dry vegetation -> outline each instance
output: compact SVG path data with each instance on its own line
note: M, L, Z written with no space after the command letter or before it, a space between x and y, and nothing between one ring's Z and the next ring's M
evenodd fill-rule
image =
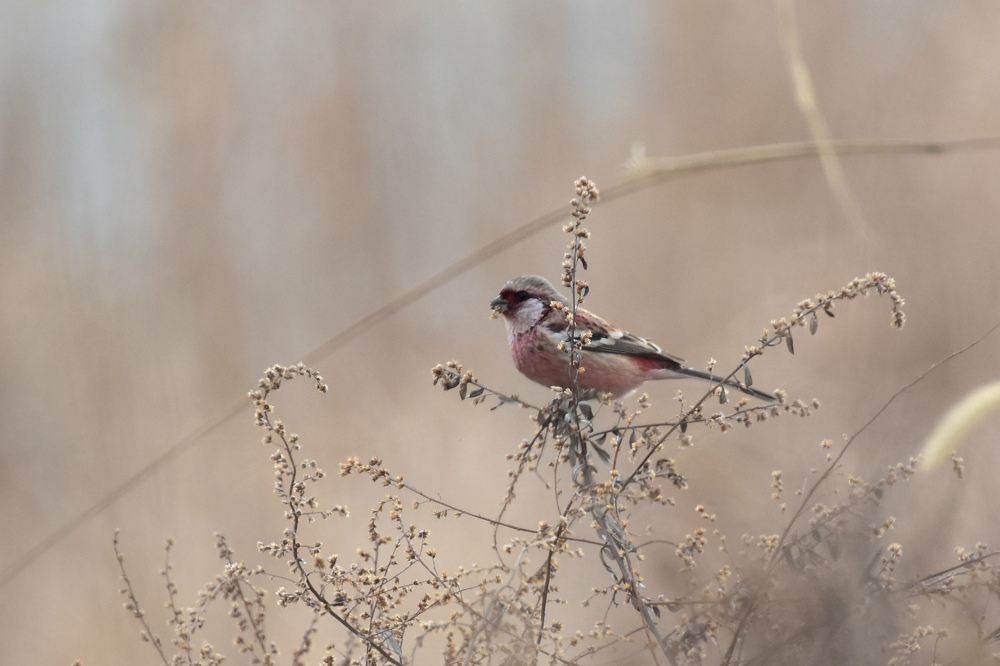
M998 553L981 544L956 549L956 560L926 574L901 580L896 573L904 550L890 538L896 520L881 509L883 499L914 474L919 459L901 461L876 479L861 478L844 467L844 454L869 423L838 447L818 433L817 469L806 479L790 479L775 469L768 494L784 517L784 530L774 534L724 534L713 514L698 504L702 526L688 532L670 525L675 493L697 493L668 451L692 443L702 428L739 432L785 415L808 417L820 404L791 398L779 389L776 404L731 403L724 387L716 385L692 402L679 393L673 414L654 408L645 394L629 405L606 398L586 400L575 390L558 391L549 404L537 406L490 388L455 361L433 368L433 381L473 404L526 410L534 432L511 450L508 487L499 512L491 516L449 503L447 489L417 489L377 458L352 457L340 465L340 477L363 477L389 490L368 512L368 543L338 544L336 521L350 518L346 506L320 506L313 489L328 482L317 461L305 456L302 442L275 414L272 397L288 380L305 378L325 393L322 376L304 365L270 368L250 395L275 467L275 490L288 520L285 532L259 549L277 561L274 570L242 564L219 535L223 571L204 588L192 609L181 608L168 561L165 570L170 639L159 639L143 612L122 564L125 601L162 664L219 664L223 657L200 638L208 606L226 600L236 627L235 644L244 663L405 664L601 664L626 658L629 664L869 664L996 663L1000 574L993 564ZM903 302L889 276L872 272L840 289L798 303L789 317L776 319L726 376L751 385L750 362L781 347L793 352L793 337L805 329L814 334L839 302L873 294L888 297L893 328L904 326ZM590 181L577 181L563 280L573 296L568 321L591 288L584 279L587 231L582 225L599 193ZM491 526L493 562L445 569L431 540L431 530L464 530L469 520ZM265 618L292 603L308 607L313 613L298 645L280 652L268 637ZM537 525L516 524L506 517L522 484L543 484L552 505L537 507ZM573 603L589 621L576 627L554 618L553 608ZM668 568L684 583L660 588L647 573ZM566 573L575 561L598 561L589 577ZM347 562L333 552L355 548L357 554ZM962 460L953 456L954 471L961 475ZM580 348L566 350L578 361ZM947 616L950 632L938 626Z

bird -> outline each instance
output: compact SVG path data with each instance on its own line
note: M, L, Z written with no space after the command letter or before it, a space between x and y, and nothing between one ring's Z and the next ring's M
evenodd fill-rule
M583 342L576 386L590 395L607 393L617 400L626 397L648 380L692 378L733 388L753 397L770 402L777 401L777 396L710 373L685 366L683 359L665 352L651 341L625 331L584 309L578 307L575 317L574 336ZM573 385L568 344L570 329L566 314L571 306L569 301L544 278L532 274L509 280L490 304L494 316L503 316L511 354L518 370L528 378L544 386L570 389Z

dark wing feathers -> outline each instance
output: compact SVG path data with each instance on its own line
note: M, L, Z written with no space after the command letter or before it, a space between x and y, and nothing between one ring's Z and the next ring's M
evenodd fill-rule
M618 330L603 319L585 310L580 309L577 314L577 326L574 333L578 340L584 332L590 332L589 343L582 348L589 352L625 355L665 362L668 366L675 365L679 367L684 363L682 358L663 352L660 347L650 341L630 333ZM569 325L562 316L546 320L545 326L550 332L565 335Z
M609 334L602 332L593 331L590 344L584 346L585 350L594 352L619 354L651 359L671 361L678 364L683 363L683 359L664 352L655 344L645 339L626 332Z

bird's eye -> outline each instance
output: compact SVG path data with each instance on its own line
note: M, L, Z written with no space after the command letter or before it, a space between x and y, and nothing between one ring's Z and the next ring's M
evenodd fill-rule
M529 294L526 291L522 290L515 293L513 297L515 301L519 302L523 302L529 298Z

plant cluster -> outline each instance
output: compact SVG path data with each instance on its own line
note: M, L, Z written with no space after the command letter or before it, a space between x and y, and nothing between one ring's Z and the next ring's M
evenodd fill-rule
M274 416L273 395L288 381L304 377L325 393L322 377L303 364L270 368L250 396L265 445L272 447L276 491L288 524L279 539L260 544L259 551L281 563L280 573L239 563L219 536L224 572L206 586L193 609L182 610L175 602L177 591L165 566L173 655L152 631L122 567L126 608L139 619L162 664L219 664L221 658L210 645L195 646L207 604L227 599L237 628L236 645L249 663L278 664L278 652L265 631L266 592L252 582L269 575L287 582L273 592L279 606L298 604L312 609L312 619L289 661L304 664L316 638L323 637L322 664L599 664L612 658L647 664L902 664L933 663L995 663L994 643L1000 633L994 608L1000 595L1000 571L993 563L1000 553L980 543L942 570L913 579L897 577L903 547L887 540L896 518L879 513L884 496L913 476L919 459L903 460L872 481L845 472L843 460L859 431L835 451L830 439L820 439L821 469L790 493L784 472L775 469L767 491L786 519L781 533L729 537L704 505L695 507L702 525L690 531L672 527L669 513L678 493L693 492L678 462L667 454L671 446L690 446L699 428L728 432L738 425L747 428L784 415L808 417L820 403L793 399L779 389L775 404L754 404L746 396L733 403L721 383L691 402L678 392L676 412L660 416L644 394L631 405L571 389L557 390L549 404L535 405L487 386L455 360L432 368L434 383L472 403L523 409L530 415L532 432L509 456L508 485L496 513L460 505L414 486L376 457L353 457L340 464L340 477L363 477L387 490L368 512L368 538L348 563L311 535L318 532L336 540L329 521L349 518L347 506L322 507L313 489L327 480L317 461L303 456L302 441ZM832 317L837 304L873 294L889 298L893 328L904 326L903 301L889 276L871 272L840 289L797 303L789 317L774 320L725 377L751 386L750 363L777 346L794 353L793 337L802 328L816 334L821 314ZM577 180L562 278L572 297L565 314L569 327L590 288L581 273L587 269L584 222L599 194L591 180ZM455 529L445 516L489 525L495 561L483 566L442 567L430 529ZM540 482L552 499L551 509L540 509L536 525L522 525L508 518L520 487ZM934 623L956 607L972 633L951 641L949 631ZM586 624L571 627L552 610L574 603L591 616ZM650 572L669 567L684 584L670 588L651 582ZM590 578L564 575L570 563L596 562ZM565 350L577 370L584 336L572 336Z

